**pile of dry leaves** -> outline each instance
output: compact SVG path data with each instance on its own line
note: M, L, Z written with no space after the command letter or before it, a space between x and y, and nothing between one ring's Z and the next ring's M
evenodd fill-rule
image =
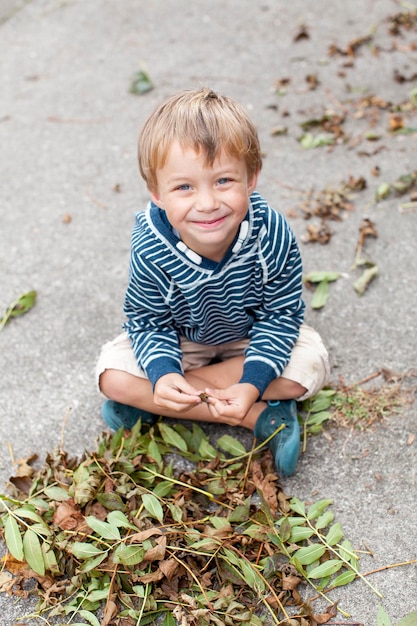
M172 426L161 422L149 430L141 430L139 423L132 431L104 435L96 451L81 459L70 459L62 450L48 456L44 467L35 473L28 462L22 462L20 476L14 478L14 497L1 495L1 530L8 549L0 579L1 589L17 596L27 596L27 579L35 579L36 587L29 592L39 597L36 614L70 623L98 626L133 626L151 624L194 626L236 624L255 626L268 623L310 626L327 623L338 612L337 603L328 600L328 609L316 613L307 589L326 599L326 588L344 585L361 576L358 569L358 557L329 508L331 501L325 499L308 505L283 493L269 453L259 457L257 449L247 452L239 441L226 434L213 447L204 431L194 423L190 431L181 422Z

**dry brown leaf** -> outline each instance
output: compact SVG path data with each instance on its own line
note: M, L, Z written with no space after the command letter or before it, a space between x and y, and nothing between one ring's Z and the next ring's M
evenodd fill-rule
M0 574L0 592L2 593L6 593L10 594L15 583L15 579L13 575L9 572L5 571L1 571Z
M100 626L108 626L111 622L113 618L117 615L119 610L115 602L111 600L109 600L106 604L103 616L100 622Z
M143 575L144 576L138 576L138 581L143 584L160 581L164 577L164 573L162 572L160 568L157 569L157 570L151 573Z
M13 574L21 574L22 570L27 568L27 563L19 561L13 557L10 553L7 553L1 560L4 569Z
M53 516L53 523L63 530L87 531L88 527L85 521L85 518L78 504L75 504L74 499L72 498L60 503L59 504Z
M288 575L288 576L283 573L282 576L282 580L281 584L283 590L295 590L301 581L301 580L298 576L292 575Z
M151 548L147 550L143 558L143 561L151 562L156 561L160 561L164 559L166 551L166 547L167 541L166 536L160 536L156 541L156 545Z
M256 487L262 494L265 500L269 506L273 515L276 515L278 510L277 486L278 478L275 472L264 475L260 461L253 461L253 481Z
M159 564L159 568L167 579L169 581L171 580L174 574L177 570L179 566L179 565L178 561L173 558L170 558L166 560L161 560Z
M153 536L158 535L162 535L163 531L157 527L152 527L150 528L130 535L129 540L132 543L141 543L146 540Z
M320 614L314 614L312 615L312 619L318 624L325 624L331 619L337 615L337 602L328 607L324 613Z

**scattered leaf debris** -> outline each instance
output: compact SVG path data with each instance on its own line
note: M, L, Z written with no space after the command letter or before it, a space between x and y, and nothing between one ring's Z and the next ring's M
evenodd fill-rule
M63 449L48 455L44 467L31 474L29 491L22 493L15 484L12 496L0 495L0 531L9 550L3 560L1 588L11 595L23 596L28 577L34 581L38 604L33 616L64 616L68 622L98 624L96 613L101 606L107 626L154 624L159 617L167 626L179 619L188 624L215 625L240 623L253 626L261 626L268 615L275 622L291 619L293 626L316 626L337 613L337 603L332 603L321 613L314 611L312 600L307 597L309 585L344 586L359 576L359 558L330 509L331 500L321 500L308 505L284 493L274 469L271 452L258 455L263 444L248 453L234 437L225 435L213 446L202 429L194 423L191 430L181 423L160 422L149 430L142 430L140 422L129 432L104 433L95 452L86 452L81 459L71 459ZM183 457L176 475L173 468L172 456Z
M10 320L14 318L22 315L26 313L31 309L32 309L36 302L37 294L36 290L32 290L21 295L8 307L3 315L0 319L0 332L4 327Z
M130 86L129 92L136 95L141 95L146 93L153 89L154 85L147 71L142 69L135 73Z

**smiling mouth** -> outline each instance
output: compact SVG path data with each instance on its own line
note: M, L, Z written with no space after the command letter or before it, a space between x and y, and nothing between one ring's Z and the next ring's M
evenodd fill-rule
M207 228L214 227L220 225L225 221L226 217L227 216L222 216L224 217L217 218L213 220L197 221L194 223L198 226L200 226L204 228L207 227Z

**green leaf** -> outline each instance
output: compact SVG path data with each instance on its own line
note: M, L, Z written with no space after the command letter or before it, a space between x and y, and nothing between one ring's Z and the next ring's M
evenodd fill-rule
M24 557L28 564L34 571L42 576L45 574L45 565L41 545L38 536L29 527L26 531L23 537L23 545Z
M302 547L297 550L293 555L302 565L309 565L313 563L322 557L326 550L325 546L318 544L313 544L306 547Z
M331 511L327 511L320 515L315 524L315 526L316 530L320 530L327 527L334 519L334 513Z
M208 460L215 459L218 455L218 453L216 449L205 439L203 439L200 444L198 450L198 455L203 459Z
M417 611L412 611L412 612L403 617L397 625L398 626L415 626L417 623Z
M162 456L159 447L157 443L154 439L151 439L149 443L147 453L149 457L155 461L158 465L162 463Z
M314 533L312 529L305 527L296 526L292 528L288 541L291 543L297 543L303 540L309 539Z
M154 86L147 72L143 69L137 72L136 72L133 78L129 89L130 93L137 95L141 95L153 89Z
M343 565L343 562L337 559L329 559L329 560L312 569L308 574L308 577L314 579L324 578L325 577L330 576L340 570Z
M44 498L38 497L30 497L30 498L27 502L28 506L32 507L37 510L44 512L45 512L52 509L51 505Z
M153 489L153 493L156 497L160 498L164 498L171 494L172 491L174 487L173 483L169 481L161 481L160 483L156 484L154 488Z
M104 559L106 559L108 554L107 551L100 552L95 558L88 558L82 563L78 569L78 572L81 574L89 572L97 568Z
M339 554L340 558L345 560L351 564L355 569L358 569L358 563L359 557L354 551L352 544L349 540L345 539L339 546Z
M230 513L226 519L231 523L239 523L247 521L250 513L251 499L249 496L242 505L237 505Z
M50 486L52 487L47 487L44 491L45 494L50 500L55 501L61 502L67 500L71 497L69 493L64 489L58 486Z
M137 564L143 561L145 550L142 544L136 544L130 545L120 544L115 550L113 554L113 561L116 563L120 563L127 566L132 566Z
M321 500L316 502L311 505L308 510L307 517L310 521L320 516L323 511L331 504L332 504L332 500L327 499L323 499Z
M60 574L59 566L54 552L52 549L48 549L48 546L45 542L42 546L43 556L46 570L49 571L54 575Z
M324 281L331 282L338 280L340 277L340 273L336 272L326 271L314 271L307 274L303 277L304 282L316 283L320 283Z
M13 318L22 315L26 313L34 306L36 299L37 295L36 291L32 290L19 296L6 310L4 314L0 320L0 332L8 321Z
M102 538L110 540L121 540L120 533L117 526L100 520L93 516L86 516L85 520L89 527Z
M164 513L161 505L158 499L152 494L142 494L142 501L145 508L152 517L156 519L162 524L163 522Z
M32 510L23 508L17 508L14 512L15 515L20 518L28 519L44 526L47 526L46 522L43 520L41 516Z
M106 552L100 549L91 543L85 542L74 542L70 548L71 553L78 559L85 560L98 555L101 555Z
M11 515L7 515L4 522L5 532L5 538L6 544L8 549L15 559L19 561L24 561L23 544L22 539L18 523Z
M326 548L320 544L313 544L306 547L299 548L293 555L302 565L308 565L313 563L317 560L321 558L325 552Z
M183 510L180 506L172 504L173 503L168 502L167 504L173 519L176 523L182 522L183 518L184 511Z
M89 611L82 609L81 609L77 611L77 613L93 626L100 626L100 622L99 621L95 615Z
M305 516L305 505L302 501L295 497L293 497L290 501L290 507L292 510L300 515Z
M311 414L306 421L306 425L309 431L314 434L322 429L322 424L330 418L332 414L330 411L322 411L320 412Z
M332 587L337 587L342 586L348 584L354 580L356 576L355 572L351 570L349 570L344 572L337 577L332 581Z
M183 438L171 427L163 422L160 422L158 425L162 438L164 442L175 447L184 452L188 451L187 445Z
M280 525L279 536L282 542L287 542L292 533L292 530L291 525L288 519L283 517L283 521Z
M105 588L101 589L94 589L90 592L88 594L86 597L87 600L91 602L95 602L107 599L108 595L109 595L110 585L107 585Z
M309 132L303 134L300 139L301 146L305 149L317 148L322 146L331 145L335 143L335 137L329 134L321 133L314 135Z
M223 450L233 456L238 457L246 454L246 449L238 440L231 436L226 434L221 437L217 440L217 445Z
M372 266L365 269L360 276L354 283L353 286L358 295L363 295L366 290L373 279L377 276L378 272L378 268L376 265L372 265Z
M336 395L336 391L332 389L322 390L312 398L306 401L306 410L312 413L316 413L327 410L331 405L333 401L334 396Z
M326 536L326 542L331 546L332 546L340 542L340 541L343 537L343 531L340 523L338 522L331 526L327 535Z
M249 562L241 558L239 565L241 571L240 573L243 579L254 591L260 595L265 592L265 584L263 580L257 572Z
M112 511L121 511L125 509L125 504L122 499L117 493L113 492L108 492L110 493L104 492L106 493L101 493L97 494L96 498L98 502L104 506L107 510Z
M107 519L109 523L115 526L125 528L129 528L133 530L137 531L137 527L133 524L131 524L125 514L120 511L116 510L117 511L112 511L108 514Z
M381 183L378 187L376 191L375 198L377 202L386 198L390 195L391 191L391 185L388 183Z
M377 626L392 626L392 623L388 615L382 605L379 605L378 607L377 622Z
M318 283L317 287L314 292L311 302L311 307L316 310L324 307L328 300L329 294L329 285L327 280L325 280L319 283Z

